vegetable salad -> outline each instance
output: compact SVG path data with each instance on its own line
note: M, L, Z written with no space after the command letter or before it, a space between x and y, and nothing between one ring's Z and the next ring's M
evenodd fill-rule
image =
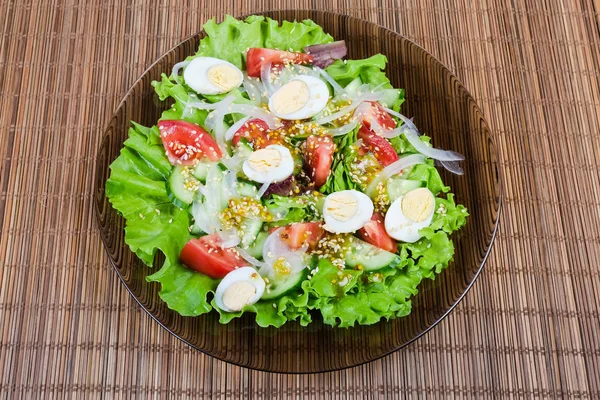
M467 210L455 202L449 188L442 181L435 164L461 175L461 154L434 148L428 137L420 134L413 121L399 112L404 99L404 90L393 88L385 74L386 56L379 54L360 60L346 59L346 44L335 40L313 21L279 22L255 15L243 21L229 16L221 23L208 21L197 53L176 65L153 84L159 99L172 105L151 128L133 122L121 153L112 165L105 191L111 203L126 219L125 240L135 254L151 267L159 250L166 256L163 266L146 279L161 284L160 296L172 309L185 316L196 316L216 310L223 324L245 313L254 313L258 326L280 326L293 319L306 326L318 314L326 324L345 327L405 316L411 312L411 300L423 278L432 279L453 260L454 248L449 236L466 224Z

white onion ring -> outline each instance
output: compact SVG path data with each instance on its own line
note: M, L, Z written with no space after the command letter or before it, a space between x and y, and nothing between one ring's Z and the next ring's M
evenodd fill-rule
M268 96L272 95L274 92L278 90L278 87L274 86L271 80L271 63L266 63L268 64L263 64L261 67L261 80L267 92Z
M233 94L230 94L224 98L224 99L217 103L212 104L214 107L212 112L206 117L205 123L206 127L210 130L212 130L216 127L218 123L222 123L224 116L228 113L228 109L236 98Z
M230 140L231 140L237 131L242 128L245 123L251 118L249 117L244 117L235 123L230 127L228 129L225 133L225 140L229 141Z
M371 197L374 193L379 183L388 179L392 176L399 173L404 169L411 166L424 163L426 159L425 155L417 154L413 154L401 158L389 165L379 172L368 186L365 193Z
M364 119L365 117L369 117L370 129L380 136L390 139L398 136L410 129L407 125L403 125L398 128L392 129L386 129L380 125L376 118L373 117L369 112L371 108L371 105L364 103L358 107L354 113L354 118Z
M234 113L238 113L246 115L255 118L260 119L267 123L270 129L275 129L280 126L279 119L274 116L263 109L259 107L253 105L247 104L231 104L228 109L227 114Z
M238 191L237 188L237 177L235 172L229 170L225 172L225 175L223 179L223 183L224 185L227 189L229 196L227 197L231 198L235 198L239 197Z
M408 130L408 131L404 133L406 138L413 147L420 153L430 158L441 161L461 161L465 159L462 155L456 152L448 150L443 150L430 147L425 143L420 140L418 134L412 130Z
M272 182L264 182L258 191L257 196L257 198L262 198L262 197L268 189Z
M440 164L446 169L450 172L455 174L458 175L463 175L464 171L462 167L460 166L458 161L439 161Z
M403 115L389 108L384 107L384 110L390 114L402 120L407 127L412 130L418 134L419 134L419 131L415 124L412 121L412 119L410 119Z
M261 268L266 265L265 264L264 262L260 261L249 254L246 250L239 247L237 247L236 250L238 253L244 260L257 267Z
M217 233L220 239L219 246L224 249L234 247L238 245L241 241L237 231L234 229L224 231L218 231Z
M291 250L286 244L281 241L280 236L282 228L279 228L269 235L265 241L263 249L263 253L264 265L260 268L259 273L263 276L273 276L274 274L273 265L281 258L286 260L291 270L291 273L298 273L307 267L305 256L308 245L305 243L303 247L295 251Z
M361 95L353 99L351 104L343 108L337 112L333 114L326 116L320 118L316 120L316 123L322 125L333 121L353 111L358 107L365 101L377 101L381 100L381 96L376 93L366 93L368 94Z
M178 76L181 69L187 67L191 62L191 60L187 61L184 61L177 63L173 66L171 76Z
M342 126L338 128L330 129L328 131L331 136L341 136L353 131L358 125L358 122L354 121L346 125Z
M258 80L245 76L243 81L243 85L251 101L255 104L259 104L263 102L263 94L265 91L264 85Z
M319 72L319 73L332 87L335 93L342 95L346 93L345 89L340 86L326 71L320 68L316 67L315 66L315 70Z
M241 170L244 159L241 157L239 152L230 157L224 157L219 160L222 164L226 166L228 170L232 171L237 173L237 172Z

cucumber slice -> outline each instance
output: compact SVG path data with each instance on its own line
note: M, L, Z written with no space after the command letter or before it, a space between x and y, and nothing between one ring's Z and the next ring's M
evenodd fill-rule
M269 235L269 232L262 231L258 233L255 241L245 250L253 257L258 259L262 259L262 254L264 243Z
M176 166L168 179L169 188L174 197L185 204L191 204L194 199L200 183L192 174L190 167Z
M412 190L422 187L425 187L427 183L423 181L417 180L410 180L404 179L397 177L393 177L387 180L387 190L390 201L394 202L393 201Z
M214 163L208 162L200 162L194 169L192 173L193 176L197 179L203 183L205 184L208 173L208 171L213 164Z
M279 275L275 278L269 278L269 284L268 288L261 297L261 300L268 300L273 299L279 297L288 292L300 286L305 277L305 271L300 272L295 274L283 275Z
M400 91L397 89L393 90L386 90L384 96L379 102L383 105L391 108L398 98L399 96Z
M354 94L362 84L362 81L360 77L357 77L347 85L346 84L345 90L350 94Z
M245 139L241 139L237 145L237 148L236 153L241 157L245 159L249 157L249 156L253 151L252 147L250 145Z
M246 182L238 181L238 185L237 187L239 196L244 197L250 197L252 198L257 196L258 190L254 185Z
M361 240L353 237L350 249L346 256L346 262L347 266L354 267L358 265L362 266L365 270L370 271L377 270L386 267L395 267L399 264L401 260L399 256L393 253L386 251Z
M260 234L263 223L261 220L247 219L247 218L242 221L241 226L242 229L241 247L245 248L253 244L257 239L258 234Z

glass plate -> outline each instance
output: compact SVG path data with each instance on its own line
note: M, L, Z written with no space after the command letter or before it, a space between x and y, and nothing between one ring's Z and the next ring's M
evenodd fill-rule
M497 151L491 140L488 126L473 98L452 73L424 49L396 33L372 23L345 15L318 11L287 10L267 12L263 14L279 21L310 18L320 25L337 40L346 39L349 59L361 59L381 52L389 59L387 73L394 86L406 89L406 101L401 109L404 114L413 118L421 131L431 136L436 147L458 151L466 156L465 176L457 176L440 170L445 183L451 186L458 202L464 204L471 214L466 227L452 237L456 248L454 262L433 281L426 280L419 286L419 294L413 299L413 311L409 316L368 326L342 329L323 325L316 313L314 322L307 327L300 327L296 322L289 323L278 329L257 327L251 313L226 325L220 325L216 311L199 317L183 317L168 308L158 295L160 285L144 280L151 271L129 250L124 241L124 221L107 201L104 191L110 164L120 153L131 119L149 127L155 124L166 104L159 102L151 86L151 81L159 79L161 72L169 72L174 64L196 52L202 32L184 41L155 62L135 83L125 96L108 125L99 151L95 180L95 208L100 233L113 267L133 297L157 322L174 335L194 348L219 359L245 367L273 372L308 373L336 370L369 362L399 349L417 339L434 326L451 311L470 288L483 267L495 236L501 201L501 187Z

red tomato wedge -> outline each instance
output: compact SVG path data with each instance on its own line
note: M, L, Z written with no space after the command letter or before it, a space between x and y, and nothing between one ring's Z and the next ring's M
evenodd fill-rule
M274 143L269 137L268 133L269 131L269 127L267 123L259 119L251 119L238 130L234 135L232 139L232 143L235 147L243 137L245 139L251 143L254 149L260 149Z
M303 223L294 223L282 228L280 235L282 242L288 245L290 249L295 251L302 247L305 243L308 244L308 248L311 249L315 247L324 234L324 231L319 222L305 222Z
M326 182L331 170L335 148L334 140L329 136L313 136L308 137L306 141L305 160L308 166L309 175L315 184L315 188L319 188Z
M370 151L384 167L389 165L399 159L398 155L391 144L384 138L371 131L366 126L362 126L358 134L358 138L362 140L363 144L359 153L362 155Z
M369 110L362 116L362 124L368 128L372 127L371 126L371 120L374 119L382 127L387 130L395 128L397 124L390 114L386 112L384 108L380 103L374 102L369 102L371 106Z
M212 235L204 236L197 239L191 239L184 247L180 255L180 261L189 268L206 275L214 279L220 279L226 276L230 272L239 267L246 266L249 264L242 258L241 258L233 248L224 249L220 247L221 240L217 233Z
M387 233L385 229L383 217L378 213L373 213L371 220L364 225L358 232L359 237L365 241L373 245L382 249L393 253L397 252L397 247L396 243Z
M165 120L159 121L158 125L165 150L171 164L176 165L193 165L196 160L207 158L213 161L217 161L222 157L222 153L213 137L200 126L188 122L177 120Z
M312 63L314 57L308 54L302 53L284 51L262 48L250 48L247 53L246 60L246 68L248 76L253 77L260 77L262 65L270 63L273 64L279 64L288 63L301 64Z

